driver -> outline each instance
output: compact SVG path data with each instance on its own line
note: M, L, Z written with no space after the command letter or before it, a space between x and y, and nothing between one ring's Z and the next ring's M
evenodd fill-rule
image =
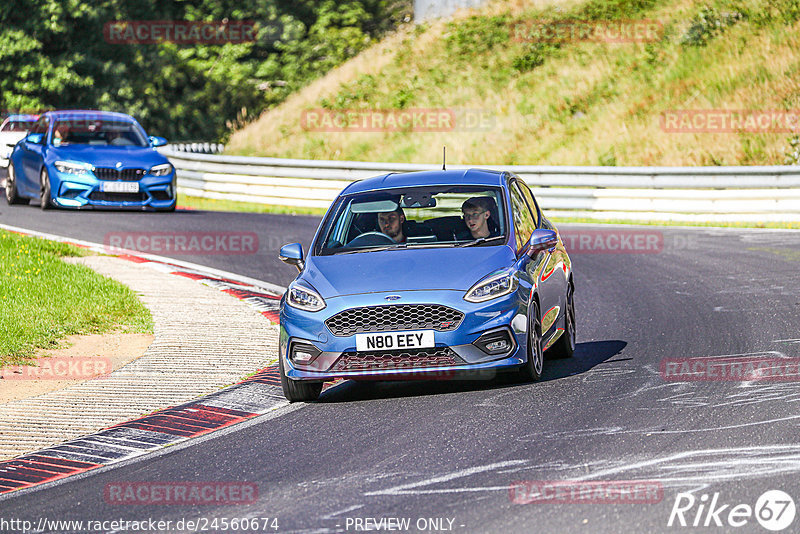
M459 240L486 238L499 236L500 234L492 218L492 214L495 203L494 199L487 197L473 197L462 203L462 209L463 219L468 229L468 232L462 232L458 237Z
M378 223L380 231L392 238L397 243L402 243L406 241L406 237L403 231L403 226L406 220L405 214L399 205L394 211L386 212L382 212L378 214Z

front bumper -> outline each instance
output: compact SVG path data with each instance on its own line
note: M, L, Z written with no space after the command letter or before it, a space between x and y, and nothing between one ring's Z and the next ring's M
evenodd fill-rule
M71 175L58 173L59 180L52 183L53 201L58 207L77 209L117 209L150 210L170 209L176 203L176 176L174 172L168 175L155 177L146 176L137 181L139 190L135 193L122 193L102 192L101 187L101 181L93 177L85 177L77 178Z
M436 358L422 358L424 364L418 365L417 353L412 350L394 350L363 352L357 351L355 334L347 336L335 336L325 324L327 319L345 310L358 307L388 306L384 298L389 293L375 293L326 299L327 307L319 312L305 312L289 306L284 302L281 309L279 352L287 377L294 380L326 381L338 378L383 380L432 379L468 379L493 378L500 369L518 367L526 362L527 346L527 301L520 292L479 304L473 304L463 300L464 291L437 290L396 292L390 294L401 296L402 305L419 304L434 304L446 306L464 313L463 319L455 330L434 332L435 349L419 349L426 353L448 354L444 365L436 365ZM489 354L473 343L486 333L497 331L507 332L511 347L499 354ZM296 344L311 345L320 352L307 364L293 362L288 351ZM362 365L357 369L350 369L341 362L360 359ZM378 363L374 365L363 365L364 360Z

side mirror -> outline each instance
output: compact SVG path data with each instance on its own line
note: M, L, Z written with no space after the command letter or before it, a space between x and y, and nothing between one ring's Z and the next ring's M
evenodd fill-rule
M544 229L538 229L533 232L529 241L529 254L532 255L539 252L556 246L558 242L558 238L555 231Z
M298 271L302 271L304 267L303 251L301 243L294 243L292 244L287 244L280 248L279 259L285 263L297 267Z
M44 136L44 134L40 133L30 133L32 134L28 134L25 138L26 142L34 144L42 144Z
M165 138L157 136L149 136L148 138L150 143L153 148L157 147L164 146L167 144L167 140Z

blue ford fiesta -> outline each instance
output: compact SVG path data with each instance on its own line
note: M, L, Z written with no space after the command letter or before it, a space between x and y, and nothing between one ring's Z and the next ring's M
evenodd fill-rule
M5 192L9 204L22 203L32 199L39 199L42 210L53 207L74 208L105 208L174 211L176 204L176 172L166 158L155 149L167 143L163 138L149 137L135 119L126 114L97 111L74 110L47 112L41 115L25 138L18 142L11 153Z
M494 376L501 369L516 372L522 380L535 381L541 377L545 353L558 357L571 357L575 346L574 286L571 262L555 227L544 217L529 187L513 173L474 169L390 174L350 184L333 203L319 227L307 257L298 243L283 246L280 258L301 271L281 299L279 361L284 395L291 401L313 401L320 395L323 382L338 378L373 380L433 379Z

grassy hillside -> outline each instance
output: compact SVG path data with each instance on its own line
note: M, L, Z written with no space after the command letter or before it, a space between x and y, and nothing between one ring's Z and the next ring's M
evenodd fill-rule
M662 126L663 113L675 110L800 110L800 0L652 0L526 1L497 2L482 11L450 20L402 29L292 97L231 137L228 149L233 154L325 159L430 163L440 161L442 144L448 146L448 162L475 164L684 165L785 164L793 136L787 132L671 133ZM302 129L303 111L321 108L332 110L408 110L425 108L450 110L459 118L480 114L486 124L473 130L459 126L452 131L319 132ZM574 20L599 22L644 19L655 21L664 28L656 41L635 43L579 42L545 42L534 39L516 39L515 25L541 21L564 24Z

